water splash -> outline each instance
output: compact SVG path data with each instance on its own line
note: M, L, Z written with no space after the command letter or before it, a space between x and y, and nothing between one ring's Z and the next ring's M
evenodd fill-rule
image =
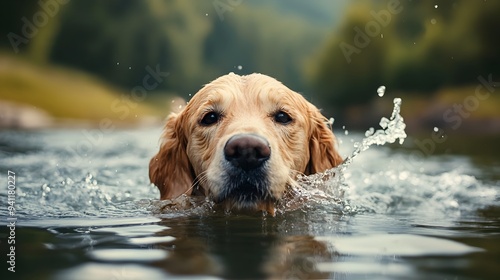
M403 118L400 114L400 112L402 101L399 97L393 100L394 106L391 117L388 119L384 117L381 119L379 124L381 128L375 131L372 127L365 133L366 138L361 141L354 144L355 149L351 155L347 157L341 166L342 170L345 170L351 163L355 157L372 146L373 145L383 145L389 143L393 143L397 140L399 140L399 144L403 144L403 143L407 136L405 131L406 125Z
M316 209L322 205L326 211L344 214L354 213L361 208L353 206L344 198L344 193L349 190L344 174L346 169L351 163L355 157L373 145L383 145L387 143L394 143L398 138L401 145L406 137L404 120L400 113L402 100L397 97L394 101L394 108L390 118L382 118L380 122L381 129L376 130L371 127L365 134L365 138L360 142L354 143L355 150L342 164L335 168L330 169L324 172L313 174L308 176L300 175L297 178L296 184L289 189L282 200L278 202L276 212L281 213L303 209L312 208ZM149 210L158 215L170 215L182 213L186 215L207 213L213 210L214 203L206 199L200 199L184 196L175 199L162 201L152 200L147 201L145 205ZM349 135L344 126L345 135ZM333 122L332 118L329 122Z
M206 197L198 196L192 196L182 195L174 199L159 200L153 199L148 200L146 199L140 201L140 205L145 208L152 213L160 217L165 218L170 218L180 216L187 216L196 215L198 216L212 212L214 209L215 203Z
M345 192L349 190L344 174L346 169L351 163L355 157L373 145L383 145L387 143L394 143L397 139L401 145L406 137L404 120L400 113L401 104L402 102L399 97L394 100L394 108L389 119L384 117L380 121L381 129L376 130L371 127L365 134L365 138L360 142L354 143L355 150L342 164L335 168L330 169L324 172L313 174L308 176L300 175L297 178L296 184L289 189L282 200L278 202L277 209L277 213L282 213L307 208L313 207L317 210L318 204L323 206L331 212L342 213L346 214L356 212L359 207L352 206L347 200L343 198ZM147 208L155 214L168 215L175 213L183 213L187 215L205 213L213 210L214 203L206 199L200 199L184 196L171 200L167 200L163 201L151 200L145 204ZM348 135L347 129L343 125L344 134ZM328 121L333 124L333 118Z
M422 219L433 221L442 220L441 225L452 218L456 218L464 214L473 212L478 209L487 205L495 204L495 199L500 194L497 190L486 185L473 176L463 174L458 170L453 170L432 175L404 170L381 170L377 172L369 173L358 169L349 172L347 181L349 188L344 198L358 212L383 213L383 214L392 213L411 215L415 215Z
M402 100L399 98L394 98L394 106L390 119L383 117L380 121L380 125L381 129L376 130L371 127L365 134L365 138L360 142L354 142L355 149L350 156L347 157L341 165L321 173L314 174L307 176L298 176L297 181L297 185L293 187L292 191L293 195L286 196L285 200L278 207L278 211L283 212L296 209L298 205L303 205L306 207L317 202L324 205L328 205L334 212L340 212L346 214L356 212L358 208L351 206L349 202L343 198L345 192L349 190L348 186L345 179L345 170L359 154L368 149L373 145L383 145L389 143L394 143L397 139L401 145L407 136L405 131L406 125L403 118L400 114Z
M432 173L426 174L410 169L403 164L408 161L408 154L389 154L385 151L380 149L364 155L366 159L353 168L348 168L354 163L358 164L353 160L372 146L398 142L401 145L407 137L405 130L406 126L403 118L400 114L401 100L397 97L394 101L394 108L390 118L382 118L380 122L380 129L369 128L366 132L364 138L354 144L355 149L345 160L341 165L322 173L299 177L294 197L284 204L287 207L303 202L300 209L313 209L323 215L327 213L337 213L349 215L366 212L383 214L392 213L415 215L422 219L433 221L439 220L441 224L446 224L450 217L458 217L478 210L487 205L497 205L500 192L497 187L493 187L482 182L473 176L463 174L464 170L471 170L467 162L460 163L460 158L447 159L446 164L441 161L436 162L429 158L424 164L432 167ZM283 212L295 209L281 207ZM384 167L379 166L380 162L384 162Z
M19 171L17 201L22 207L16 212L20 219L39 219L69 217L136 217L140 215L201 215L214 213L213 201L185 196L174 202L157 200L159 195L157 188L149 184L147 164L151 156L156 152L157 138L162 128L151 130L116 131L105 135L101 144L94 147L94 151L87 156L67 152L65 148L75 142L81 141L81 133L77 130L61 130L48 133L19 131L11 132L0 132L0 168ZM297 184L289 190L288 196L277 204L277 212L309 213L323 218L325 213L351 214L362 212L387 213L417 213L420 218L426 213L432 213L431 221L435 220L436 216L450 217L464 212L477 210L486 205L497 205L500 192L498 183L484 182L468 174L477 167L466 157L448 157L444 160L439 156L428 158L419 163L421 168L430 171L426 174L400 163L408 162L410 154L384 149L373 149L366 151L370 146L404 141L406 137L404 121L400 114L401 99L394 99L394 107L391 117L380 119L380 128L369 128L363 136L351 131L348 136L338 133L339 143L344 140L340 150L349 149L347 143L353 142L355 149L342 165L325 172L297 178ZM6 199L6 187L0 193L0 199ZM7 177L0 177L0 184L7 185ZM0 216L7 216L5 208L0 210ZM363 158L354 161L361 153Z

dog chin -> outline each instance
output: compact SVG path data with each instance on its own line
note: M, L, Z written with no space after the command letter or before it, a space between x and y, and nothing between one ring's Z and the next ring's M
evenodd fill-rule
M230 176L226 181L227 183L222 185L220 194L213 196L213 201L222 206L228 212L234 210L246 212L249 211L264 211L274 216L275 210L275 202L278 200L269 192L269 185L265 177L257 176L258 180L250 179L256 177L238 176Z
M271 199L255 201L246 201L239 199L229 198L219 202L218 204L221 205L226 212L230 212L234 210L243 213L250 213L261 212L266 213L272 216L275 216L276 208L276 199Z

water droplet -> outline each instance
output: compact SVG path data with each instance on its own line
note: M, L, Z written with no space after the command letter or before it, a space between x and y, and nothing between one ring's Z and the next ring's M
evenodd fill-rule
M41 189L43 193L47 193L51 191L50 187L46 184L43 184Z
M93 176L91 173L87 173L86 177L85 178L85 182L88 183L92 181L90 180L94 177Z
M436 19L431 19L431 24L433 24L433 25L437 23Z
M373 127L371 127L365 132L365 136L367 137L373 135L375 131Z
M383 34L381 32L381 38L383 38Z
M208 16L210 14L206 13L205 16Z
M131 68L132 67L129 67L129 71Z
M437 4L433 7L438 8L438 5Z
M347 135L349 134L348 130L345 130L344 134L345 132L345 135Z
M439 128L437 127L435 127L433 128L434 132L438 132L439 130Z
M180 106L177 108L182 109L182 105L178 105Z
M383 117L382 117L379 123L380 126L384 129L388 127L389 121L387 118Z
M238 70L242 70L243 66L242 68L242 65L238 65L237 68Z
M377 90L378 95L379 97L383 97L385 93L386 87L384 86L380 86Z
M450 206L454 208L458 208L460 206L458 202L455 200L453 200L449 202L449 206Z
M119 65L119 62L117 62L116 65Z

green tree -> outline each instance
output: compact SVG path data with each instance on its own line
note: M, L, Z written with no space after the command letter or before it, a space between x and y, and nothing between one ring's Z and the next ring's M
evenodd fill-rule
M157 19L150 16L150 9L146 2L140 1L113 1L71 1L63 12L61 29L55 39L50 56L51 61L81 69L102 77L108 81L126 88L130 88L142 84L142 79L145 75L145 69L147 65L154 67L159 64L161 69L168 70L171 45ZM164 88L169 84L162 84Z
M401 1L402 12L392 15L390 23L380 29L380 36L369 36L369 43L362 46L354 44L357 34L356 29L363 30L376 19L373 14L387 9L389 1L357 1L349 7L341 27L332 34L329 42L314 62L310 74L311 81L319 98L333 108L365 103L376 97L375 92L378 86L384 85L393 90L431 94L439 88L445 86L453 86L477 83L477 76L491 74L497 77L500 73L500 38L495 33L500 25L500 1L441 1L427 1ZM347 57L344 42L357 48Z

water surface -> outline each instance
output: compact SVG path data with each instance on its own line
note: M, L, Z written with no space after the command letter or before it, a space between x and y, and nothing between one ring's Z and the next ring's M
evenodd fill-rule
M156 151L161 128L148 129L118 130L104 133L98 130L64 129L37 131L0 131L0 192L2 201L7 202L8 170L16 173L15 273L9 272L6 263L8 227L1 227L2 279L118 279L211 278L275 278L298 279L311 278L360 279L495 279L499 274L500 242L499 159L494 155L434 154L416 162L410 157L415 150L377 146L362 152L341 172L342 182L335 181L329 186L305 186L301 195L305 202L288 210L285 206L274 217L252 214L227 213L210 207L211 203L196 201L188 210L166 211L158 200L159 192L148 181L148 161ZM346 135L339 131L341 153L345 156L353 154L354 143L366 138L363 134L350 133ZM6 206L2 206L0 213L2 225L8 224L9 213ZM339 188L346 194L337 198ZM411 144L411 137L404 141Z

